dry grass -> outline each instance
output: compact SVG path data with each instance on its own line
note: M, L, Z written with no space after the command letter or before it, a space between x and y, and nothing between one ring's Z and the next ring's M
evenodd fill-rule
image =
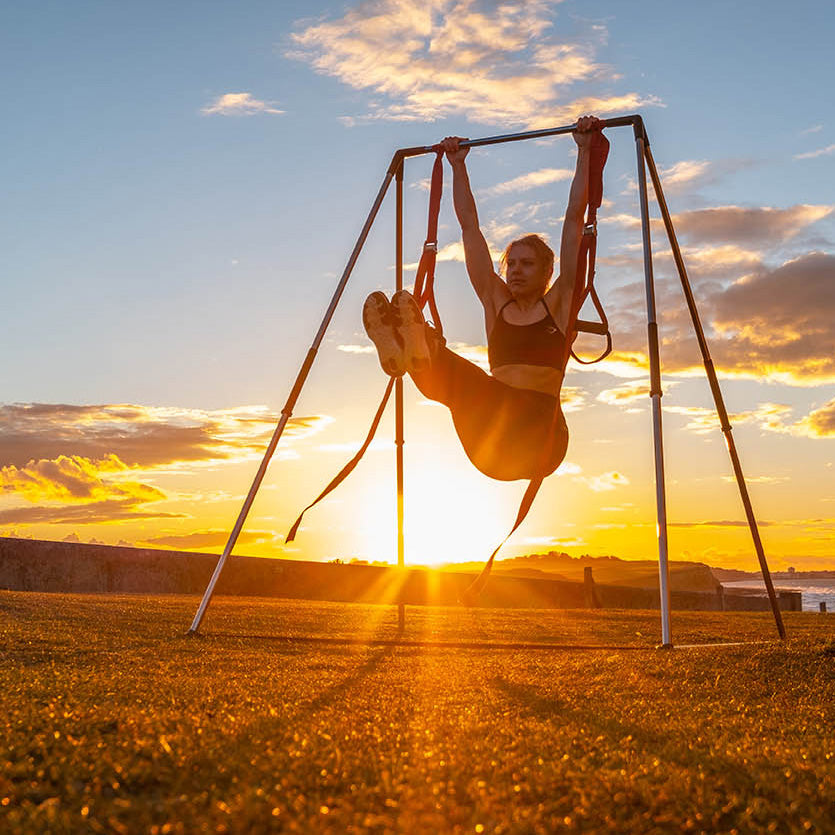
M619 644L644 650L512 650L320 643L274 638L280 636L347 638L395 637L396 610L386 607L265 600L220 599L213 604L201 638L183 637L198 601L181 597L43 595L0 592L3 712L0 721L0 831L6 833L115 832L335 832L832 832L835 818L835 620L813 614L788 614L788 643L665 652L651 650L658 632L658 613L409 609L405 639L439 641L542 641ZM677 642L771 638L774 628L767 615L688 613L673 618Z

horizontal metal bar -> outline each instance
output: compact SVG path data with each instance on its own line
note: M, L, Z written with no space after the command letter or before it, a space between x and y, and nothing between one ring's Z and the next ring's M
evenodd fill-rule
M468 148L561 135L572 133L576 130L576 124L566 126L495 136L461 142L459 147ZM633 115L601 120L604 129L642 124L641 115ZM417 156L434 152L434 145L399 149L395 154L401 158Z

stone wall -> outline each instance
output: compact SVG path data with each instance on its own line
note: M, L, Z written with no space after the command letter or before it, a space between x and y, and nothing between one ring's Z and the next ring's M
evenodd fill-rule
M202 595L214 570L218 555L12 538L0 538L0 588L23 591L56 592L170 593ZM414 605L455 605L473 578L473 573L440 572L412 569L403 572L387 567L284 560L232 556L216 587L217 594L282 597L352 602L402 602ZM479 602L486 607L584 608L586 599L582 582L504 576L495 571ZM744 594L676 591L670 594L672 610L724 610L767 611L770 607L767 597ZM597 596L603 608L658 609L659 590L596 584ZM781 609L800 610L800 593L781 592Z

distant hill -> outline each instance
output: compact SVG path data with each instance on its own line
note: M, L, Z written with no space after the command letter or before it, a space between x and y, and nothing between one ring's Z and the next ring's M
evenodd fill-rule
M835 570L820 570L816 571L771 571L771 577L776 580L788 580L827 579L835 580ZM712 568L714 575L722 582L729 582L750 580L759 581L763 575L758 571L746 571L735 569Z
M522 556L499 561L494 566L494 572L513 576L582 581L585 567L592 568L594 580L598 583L639 588L659 588L658 560L625 560L614 556L594 557L590 556L572 557L564 552L553 552ZM684 561L669 561L670 590L683 591L716 591L720 583L711 568L703 563ZM479 564L468 563L454 565L455 570L475 570Z

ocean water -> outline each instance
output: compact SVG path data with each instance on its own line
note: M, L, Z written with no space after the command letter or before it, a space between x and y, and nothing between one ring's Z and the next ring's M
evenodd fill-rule
M835 578L815 579L805 579L799 580L774 579L773 583L776 590L787 590L800 591L802 595L802 610L819 612L819 604L825 601L828 613L835 613ZM725 588L747 588L765 591L765 583L761 580L744 580L722 583Z

